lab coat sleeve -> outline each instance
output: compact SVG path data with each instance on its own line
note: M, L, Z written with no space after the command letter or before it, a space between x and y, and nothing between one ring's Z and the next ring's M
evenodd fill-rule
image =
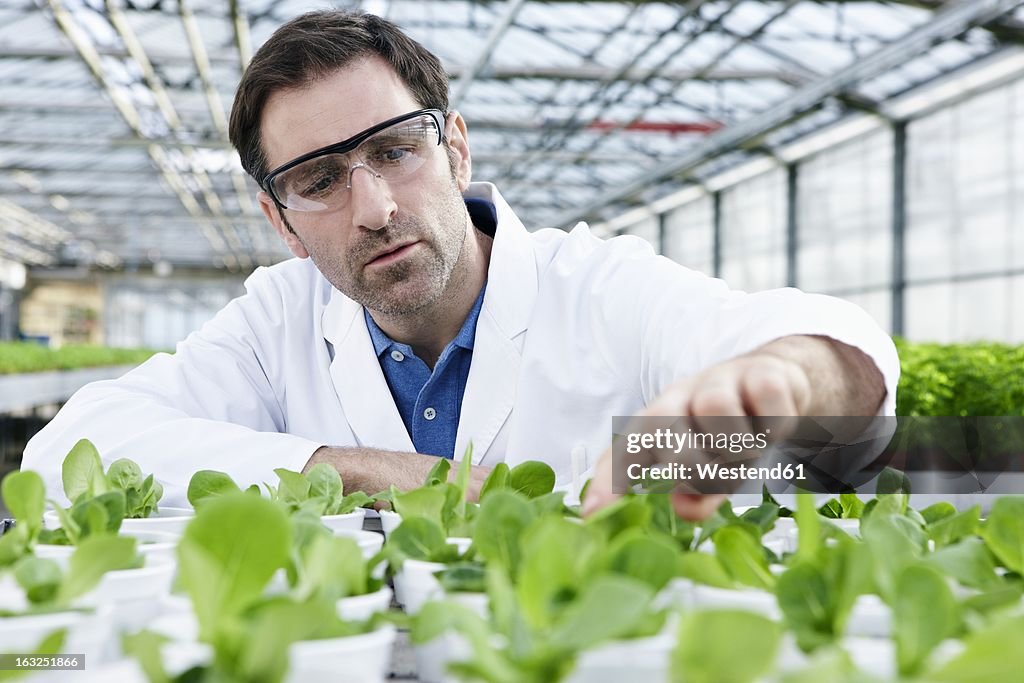
M791 335L815 335L829 337L859 349L874 361L884 378L887 393L878 415L894 415L899 368L899 360L892 340L864 310L850 302L824 295L806 293L793 288L782 288L750 293L730 289L725 282L688 269L653 252L634 238L616 238L634 243L622 246L629 255L616 261L619 272L609 275L611 282L630 283L615 294L619 300L615 307L630 324L624 327L639 332L641 352L640 363L641 391L645 403L649 403L671 383L718 363L751 351L774 340Z
M96 445L106 466L122 456L136 461L145 473L152 473L164 487L163 505L187 507L186 490L191 475L202 468L227 472L243 488L253 483L277 481L273 468L301 469L320 443L288 434L279 398L268 376L273 376L274 355L282 352L279 338L285 325L286 294L271 271L262 268L246 281L247 294L232 302L199 331L180 343L174 355L160 353L119 379L93 383L77 391L52 421L27 444L22 466L42 473L49 497L64 502L61 466L64 457L78 439L88 438Z

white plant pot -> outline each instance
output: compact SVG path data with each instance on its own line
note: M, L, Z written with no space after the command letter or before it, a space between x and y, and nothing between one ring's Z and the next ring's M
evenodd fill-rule
M57 629L67 628L67 635L61 653L84 653L86 657L86 667L103 663L109 659L106 646L112 639L113 614L110 607L101 607L92 612L74 611L11 617L0 617L0 651L11 653L32 653L44 638ZM52 678L57 681L62 677L74 677L73 673L58 670ZM12 590L5 579L0 591Z
M386 510L381 510L379 513L382 528L385 538L386 539L390 537L391 532L401 524L402 519L401 515L395 512Z
M390 666L392 649L397 632L393 625L387 624L370 633L354 636L322 640L301 641L293 644L289 649L290 668L284 683L381 683L386 679Z
M406 560L394 578L395 597L397 602L404 607L409 614L415 614L426 600L441 590L440 582L432 574L445 568L446 564L416 560ZM455 545L460 556L472 545L472 539L463 537L450 537L445 540L450 545ZM409 605L410 599L415 606L411 612ZM406 571L412 562L412 572Z
M118 535L137 538L137 551L144 556L153 555L161 555L173 559L175 558L175 550L180 537L175 534L157 531L132 531L126 532L122 530ZM76 550L76 546L68 545L37 544L34 549L34 553L37 557L65 561Z
M695 584L691 592L691 604L694 609L738 609L753 612L777 621L783 617L774 594L766 591L749 588L733 589L728 589Z
M610 642L581 653L574 669L568 677L565 683L618 683L622 681L642 681L646 683L669 683L670 655L677 644L675 629L666 629L666 631L650 637Z
M115 629L119 631L136 631L146 627L152 620L160 615L163 609L163 599L169 595L177 565L173 558L160 555L147 555L145 559L145 565L140 568L107 572L95 589L82 597L77 603L87 606L109 605L112 609L112 618ZM120 648L115 642L112 654L116 654Z
M338 616L346 621L365 621L375 614L388 611L392 597L392 591L389 587L385 586L376 592L357 596L352 596L340 599L336 604Z
M427 601L443 594L443 590L434 573L445 569L446 565L442 563L413 560L406 560L394 578L394 584L396 600L400 603L408 614L413 615L418 613L420 609Z
M385 537L378 533L370 531L365 531L361 529L351 529L340 528L336 529L332 529L334 536L339 537L350 538L358 544L363 554L364 558L368 560L377 554L382 548L384 543Z
M844 635L851 637L888 638L892 635L892 609L877 596L872 594L858 596L847 622Z
M194 511L190 508L159 507L155 515L144 519L124 519L121 524L120 533L143 531L155 531L173 534L179 536L184 532L184 528L194 515ZM44 526L49 529L58 529L61 525L60 518L56 511L49 510L44 513Z
M387 624L370 633L340 638L294 642L289 649L289 672L286 677L286 683L378 683L385 680L389 669L392 649L396 634L395 626ZM156 620L151 628L158 633L169 636L172 640L161 648L164 664L170 674L175 675L195 666L207 664L212 657L212 649L204 643L194 642L198 629L194 618L190 615L173 615Z
M839 642L839 646L847 652L856 666L871 680L887 681L896 679L895 645L893 641L887 639L854 637L846 637ZM783 674L797 672L809 665L811 657L801 651L796 645L795 639L787 633L783 638L776 661L776 669Z
M364 508L359 508L349 513L337 515L325 515L320 518L323 524L333 531L344 529L351 530L362 530L366 511Z
M447 672L448 663L467 660L472 654L471 647L462 635L454 632L447 632L427 643L414 646L417 669L417 676L420 683L447 683L454 680ZM488 596L482 593L447 593L442 596L447 601L455 602L471 609L484 619L488 617Z

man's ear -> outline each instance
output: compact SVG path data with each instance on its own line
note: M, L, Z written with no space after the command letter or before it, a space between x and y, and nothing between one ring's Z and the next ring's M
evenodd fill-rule
M258 191L257 196L260 207L267 219L273 226L278 234L286 244L293 255L301 259L308 258L309 254L295 233L288 227L280 210L272 198L264 191Z
M465 121L459 112L451 111L446 118L445 133L452 156L455 175L461 193L465 191L471 181L472 171L471 156L468 141L468 134Z

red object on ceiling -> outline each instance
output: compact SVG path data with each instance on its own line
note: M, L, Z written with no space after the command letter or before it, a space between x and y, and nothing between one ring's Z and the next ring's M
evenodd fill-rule
M629 123L624 126L617 122L596 120L587 125L587 130L610 130L617 129L642 132L654 132L676 134L686 133L709 134L719 130L724 126L716 122L669 122L647 121L640 120Z

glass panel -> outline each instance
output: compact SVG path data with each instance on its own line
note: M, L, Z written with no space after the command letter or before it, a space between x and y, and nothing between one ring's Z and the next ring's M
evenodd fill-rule
M721 195L722 257L722 276L732 288L754 291L786 286L786 171L780 167L724 190Z

